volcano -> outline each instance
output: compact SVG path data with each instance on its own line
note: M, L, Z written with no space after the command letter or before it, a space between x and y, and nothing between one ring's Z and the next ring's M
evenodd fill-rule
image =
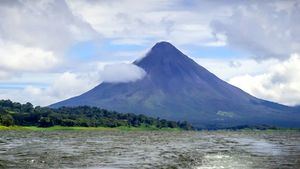
M66 106L78 106L83 105L94 106L121 112L128 112L179 121L187 121L199 128L219 128L236 126L241 125L252 125L265 124L286 127L293 127L300 126L300 118L299 113L296 113L292 107L287 106L271 102L257 98L226 82L222 80L195 62L168 42L159 42L153 46L143 59L132 62L137 66L143 69L147 73L143 78L133 82L126 82L114 83L104 82L87 92L75 97L54 104L49 107L56 108Z

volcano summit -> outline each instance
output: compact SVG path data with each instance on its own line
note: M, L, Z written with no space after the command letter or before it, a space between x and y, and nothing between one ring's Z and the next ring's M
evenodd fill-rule
M54 104L49 107L57 108L64 106L70 106L89 105L122 112L129 112L163 118L173 120L187 121L200 128L213 128L228 127L240 125L252 125L265 124L286 127L293 127L300 126L300 114L296 113L294 108L259 99L220 79L185 55L170 43L166 42L159 42L153 46L144 58L143 58L132 63L145 70L146 74L142 79L132 82L112 83L104 82L84 94Z

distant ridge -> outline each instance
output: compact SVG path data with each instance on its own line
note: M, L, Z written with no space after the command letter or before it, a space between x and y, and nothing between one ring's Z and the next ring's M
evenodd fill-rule
M63 106L70 106L87 105L100 107L111 110L116 110L122 112L130 112L164 118L172 120L186 120L195 126L201 128L219 128L230 127L240 125L256 125L263 124L280 126L285 127L300 127L300 113L296 113L294 108L259 99L220 79L185 55L169 42L159 42L153 46L144 58L143 58L132 63L144 69L147 74L144 78L134 82L122 83L102 83L91 90L79 96L68 99L54 104L50 106L55 108Z

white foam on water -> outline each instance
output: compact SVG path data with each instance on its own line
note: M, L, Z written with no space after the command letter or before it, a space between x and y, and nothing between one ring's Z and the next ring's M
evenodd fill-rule
M229 169L227 168L234 169L249 169L252 167L248 164L251 162L247 162L237 158L238 157L222 154L208 154L210 155L205 155L204 158L202 165L202 166L195 167L195 169L220 169L224 168Z
M260 140L252 138L237 138L235 139L230 139L237 142L242 145L240 147L245 150L253 154L259 154L276 156L277 155L281 155L282 153L282 151L280 145L278 145L271 143L266 140Z

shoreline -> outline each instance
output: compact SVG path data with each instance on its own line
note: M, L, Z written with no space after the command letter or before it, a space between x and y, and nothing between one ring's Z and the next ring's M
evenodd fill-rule
M15 131L185 131L179 128L165 128L147 127L141 126L143 127L133 127L123 126L111 128L112 127L86 127L76 126L72 127L60 126L44 127L32 126L8 126L10 127L4 126L0 126L0 131L10 131L8 130Z
M96 127L92 127L72 126L74 127L62 126L43 127L33 126L8 126L10 127L0 125L0 131L165 131L172 132L177 131L177 132L181 131L185 131L185 130L178 128L158 128L153 126L147 127L143 126L137 127L122 126L118 127L100 127L102 126ZM225 129L205 130L206 129L200 130L189 130L191 131L206 132L210 131L211 132L280 132L289 131L300 132L300 129L296 128L285 128L271 129L267 129L263 130L246 128L247 129L234 129L236 130Z

